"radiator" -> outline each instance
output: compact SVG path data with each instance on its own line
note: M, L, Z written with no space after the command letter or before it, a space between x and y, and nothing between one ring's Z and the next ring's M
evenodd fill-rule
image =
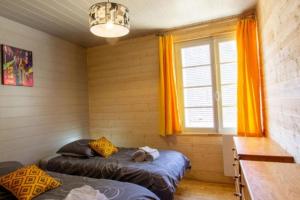
M224 171L224 175L227 176L234 176L234 172L233 165L234 161L232 149L234 147L233 138L234 135L227 134L224 134L223 137L223 155Z

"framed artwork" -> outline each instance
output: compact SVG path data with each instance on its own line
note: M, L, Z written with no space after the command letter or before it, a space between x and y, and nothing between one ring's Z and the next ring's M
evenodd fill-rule
M21 86L25 86L32 87L33 85L33 71L32 56L32 52L26 50L13 47L6 45L1 45L2 59L2 84L7 85Z

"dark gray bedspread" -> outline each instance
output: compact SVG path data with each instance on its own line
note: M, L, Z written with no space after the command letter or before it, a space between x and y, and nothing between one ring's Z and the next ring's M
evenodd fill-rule
M134 183L145 187L152 191L162 200L168 200L172 199L177 185L187 169L190 168L190 161L182 154L176 151L160 150L160 157L152 162L141 162L139 163L131 161L131 155L137 150L133 148L119 148L119 152L106 159L102 157L98 156L86 159L73 157L59 156L49 160L46 166L46 170L68 174L84 176L96 178L102 178Z
M84 177L67 175L53 172L48 172L49 175L56 178L62 182L62 186L59 187L53 190L48 191L33 199L36 200L63 200L72 189L80 187L84 185L88 185L99 191L104 194L108 199L113 200L160 200L155 194L148 190L143 187L134 184L121 182L112 180L100 179L96 179ZM0 200L16 200L16 198L10 193L1 189L0 192Z

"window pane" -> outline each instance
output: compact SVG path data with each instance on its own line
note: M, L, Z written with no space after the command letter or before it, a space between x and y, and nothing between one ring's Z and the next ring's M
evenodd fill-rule
M222 101L221 100L222 110L222 120L223 128L236 128L237 120L236 106L237 100L237 89L236 85L237 81L237 63L236 65L237 56L236 43L234 39L230 41L221 42L217 45L219 45L220 77Z
M220 66L221 80L221 84L235 83L234 84L237 82L237 67L236 63L229 63L227 64L221 64Z
M236 85L225 85L221 86L222 88L222 106L231 106L236 105L237 99L236 95L237 91L237 89Z
M190 128L213 128L214 126L214 119L213 108L185 108L185 127Z
M222 111L223 115L223 128L236 128L237 124L237 116L236 118L237 114L236 107L223 107Z
M191 47L181 49L182 61L182 66L184 67L202 65L209 65L210 63L210 48L208 44L204 45Z
M184 106L187 107L204 107L211 106L213 105L212 100L212 87L203 87L199 88L185 88L184 91Z
M220 42L219 45L219 55L220 63L228 62L232 62L236 61L237 57L236 44L235 40L230 40L232 41Z
M211 85L211 69L210 65L208 66L198 67L188 68L184 68L183 71L183 83L184 87L198 86Z

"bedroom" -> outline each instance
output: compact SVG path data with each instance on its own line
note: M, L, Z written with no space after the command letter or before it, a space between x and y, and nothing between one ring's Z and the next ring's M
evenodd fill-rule
M3 79L0 88L0 161L18 161L25 165L36 163L55 154L62 146L79 139L98 139L103 136L118 147L138 147L147 146L161 150L174 150L183 154L191 161L191 170L187 170L174 195L174 199L231 199L240 198L239 180L233 180L232 136L247 134L233 130L221 130L223 121L236 124L237 120L229 114L223 117L220 98L222 91L221 78L216 75L221 73L221 64L217 50L223 41L232 41L239 43L236 37L238 25L242 20L253 19L257 23L258 59L260 88L261 96L260 102L261 125L259 135L264 135L268 142L250 147L250 151L276 148L275 153L282 152L293 157L292 167L297 167L300 160L299 146L300 142L298 122L299 112L299 71L300 67L299 46L300 2L296 0L245 0L241 1L225 0L192 0L184 1L174 0L166 1L144 0L120 0L112 1L126 6L129 10L129 33L123 37L108 39L94 35L89 29L89 8L94 4L103 1L81 0L43 0L0 0L0 44L26 50L32 53L33 87L5 85ZM184 66L180 64L180 59L185 59L181 52L184 47L201 46L210 46L210 62L219 72L190 73L200 76L205 81L209 81L205 73L211 75L211 83L204 83L210 87L210 111L206 122L213 124L211 128L185 128L186 116L184 85L182 75ZM178 91L178 112L173 113L180 117L183 123L182 133L162 136L162 126L166 121L161 120L162 89L160 70L160 55L159 38L173 35L174 52L173 73L179 76L173 76L177 81L173 88ZM237 86L239 77L234 76L235 70L229 72L231 81L238 79L230 86ZM225 55L236 55L225 48ZM229 101L234 102L235 95L229 95ZM300 194L296 192L293 198L298 199ZM2 58L1 71L4 69ZM253 185L259 187L259 181ZM237 191L234 182L238 182ZM297 191L298 188L287 188ZM300 185L294 182L295 187ZM266 162L272 164L279 162Z

